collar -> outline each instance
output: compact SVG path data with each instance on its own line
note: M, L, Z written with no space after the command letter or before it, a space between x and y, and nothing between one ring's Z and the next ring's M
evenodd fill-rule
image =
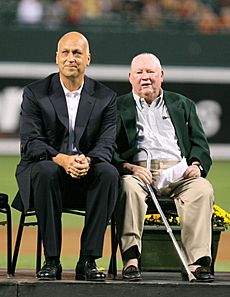
M149 106L148 105L145 100L146 99L142 98L136 94L132 90L134 100L135 100L137 106L141 111L145 106ZM161 94L155 99L153 101L150 106L156 106L154 107L160 106L161 106L161 105L163 101L163 89L161 89Z
M80 88L79 89L72 92L69 91L64 85L61 79L60 78L60 82L62 86L65 96L67 96L71 94L74 95L80 95L83 88L84 82L84 80Z

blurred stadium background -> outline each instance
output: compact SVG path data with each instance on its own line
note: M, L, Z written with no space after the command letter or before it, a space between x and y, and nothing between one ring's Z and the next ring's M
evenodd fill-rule
M160 58L165 72L165 81L164 85L166 89L182 93L195 101L210 145L212 157L214 162L208 178L213 184L216 194L216 203L230 213L230 185L229 181L230 161L230 119L229 115L230 105L230 61L229 57L230 39L230 0L126 0L1 0L0 7L0 192L7 192L11 201L17 190L14 174L19 157L18 124L22 90L25 85L50 73L56 71L55 60L56 42L63 33L75 30L80 31L88 37L90 44L92 56L92 63L88 70L89 75L103 82L116 91L119 95L130 90L130 86L127 79L130 62L133 56L141 52L153 52ZM230 253L226 258L217 258L217 270L230 270ZM29 251L19 264L23 267L34 267L34 253ZM64 225L65 231L73 225L81 226L82 220L68 217L64 218ZM0 237L0 267L5 266L5 246ZM64 259L71 268L75 258L67 254ZM18 225L18 213L12 209L14 227ZM224 238L228 238L228 232L224 232ZM5 232L0 228L0 235ZM220 249L225 249L224 242Z

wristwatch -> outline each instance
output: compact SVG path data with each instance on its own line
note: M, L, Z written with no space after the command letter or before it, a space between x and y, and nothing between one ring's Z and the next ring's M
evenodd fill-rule
M196 165L199 169L201 173L201 175L204 170L202 166L198 163L192 163L192 165Z

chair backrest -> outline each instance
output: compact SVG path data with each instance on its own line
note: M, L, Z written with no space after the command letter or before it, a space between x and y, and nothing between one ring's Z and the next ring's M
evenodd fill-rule
M10 207L8 203L8 195L3 193L0 193L0 213L6 214L6 220L0 220L0 225L3 225L10 224L10 229L11 227L11 211Z
M157 196L158 201L164 213L170 214L174 216L177 216L177 211L174 199L168 196ZM149 195L146 202L148 205L147 214L154 214L158 213L157 209L151 197Z
M3 193L0 193L0 207L1 209L5 209L8 204L8 195Z

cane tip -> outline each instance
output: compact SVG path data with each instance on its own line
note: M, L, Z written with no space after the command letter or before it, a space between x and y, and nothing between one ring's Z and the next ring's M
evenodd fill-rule
M189 277L189 282L196 282L196 279L194 275L192 274L190 274Z

